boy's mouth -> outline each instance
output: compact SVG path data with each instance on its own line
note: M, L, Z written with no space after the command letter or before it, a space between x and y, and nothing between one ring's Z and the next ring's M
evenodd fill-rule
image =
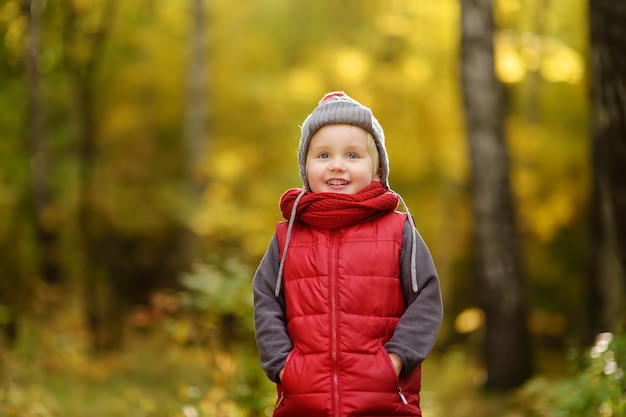
M341 186L349 184L349 182L345 180L340 180L335 179L327 181L327 184L331 186Z

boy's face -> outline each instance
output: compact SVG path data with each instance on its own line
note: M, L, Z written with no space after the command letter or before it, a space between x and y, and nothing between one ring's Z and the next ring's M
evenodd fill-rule
M332 192L348 194L356 194L371 184L372 180L381 181L376 171L368 142L368 135L366 131L358 127L344 124L326 125L316 132L311 139L306 158L306 172L310 188L314 192Z

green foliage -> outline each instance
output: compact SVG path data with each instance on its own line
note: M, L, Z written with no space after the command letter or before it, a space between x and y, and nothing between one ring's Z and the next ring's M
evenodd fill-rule
M251 278L253 272L250 268L234 258L230 258L224 261L221 267L212 263L199 264L192 272L184 274L181 280L182 284L187 290L183 295L181 301L182 306L204 311L210 310L215 313L235 313L242 316L248 316L252 309Z
M557 381L549 381L544 378L537 378L527 384L521 395L527 398L528 402L533 403L533 409L537 416L572 417L621 417L626 416L626 381L624 373L626 366L626 333L619 333L615 335L609 333L603 333L597 336L595 345L588 351L588 356L581 358L579 365L580 369L575 375L568 379Z
M199 316L203 325L209 329L222 328L222 334L229 331L230 339L241 339L254 340L254 334L251 320L252 314L252 300L251 279L253 271L235 258L225 260L220 266L213 263L198 264L194 270L182 276L181 280L184 290L179 293L179 305L182 310ZM232 340L221 340L225 344L230 344Z
M192 271L184 275L181 280L184 289L178 294L179 306L181 313L168 321L168 328L179 342L203 345L212 352L211 376L215 389L211 400L234 407L229 414L241 409L260 413L272 402L271 384L262 372L259 364L255 341L252 317L253 313L253 304L251 286L252 270L237 259L231 258L220 262L211 262L200 264Z
M259 366L254 339L247 330L238 331L242 338L226 347L221 341L221 323L212 319L242 306L236 305L218 307L220 314L199 302L195 306L203 305L202 310L177 304L177 297L157 296L140 326L129 317L124 329L127 336L125 350L104 355L93 355L81 326L81 318L73 297L68 294L64 308L52 316L32 317L22 323L23 334L13 350L0 349L0 417L100 417L123 416L164 417L261 417L274 400L275 392ZM205 289L191 290L203 299ZM232 297L227 291L215 296ZM202 330L198 332L180 331L193 328Z

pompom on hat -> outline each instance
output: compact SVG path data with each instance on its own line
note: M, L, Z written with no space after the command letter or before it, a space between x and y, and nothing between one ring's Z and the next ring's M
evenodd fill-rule
M324 126L335 124L346 124L360 127L372 135L379 154L380 166L380 181L385 188L389 189L388 179L389 171L389 164L388 157L385 147L385 136L382 128L370 109L353 99L342 91L329 92L319 101L318 105L305 120L301 128L301 136L299 144L298 159L301 178L306 189L311 190L306 173L306 161L308 149L313 135Z

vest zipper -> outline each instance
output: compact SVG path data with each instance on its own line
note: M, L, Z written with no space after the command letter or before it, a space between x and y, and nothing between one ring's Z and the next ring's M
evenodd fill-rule
M280 396L278 400L275 408L278 409L281 405L284 399L285 393L284 395L284 391L282 391Z
M330 270L329 271L330 300L331 308L330 314L331 334L331 362L332 384L332 398L334 415L339 416L340 412L339 383L338 356L338 340L337 330L338 326L337 299L337 243L336 232L331 232Z
M404 405L408 405L408 402L403 392L401 387L398 387L398 393Z

